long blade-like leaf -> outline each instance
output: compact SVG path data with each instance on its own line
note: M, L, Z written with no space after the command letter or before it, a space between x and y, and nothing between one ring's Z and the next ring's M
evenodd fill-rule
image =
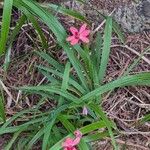
M4 97L0 95L0 119L1 117L4 122L6 121L5 111L3 98L1 97Z
M69 62L66 63L68 64L66 64L63 77L61 89L65 91L68 89L69 77L70 71L70 67L71 67ZM64 102L63 97L60 97L58 105L61 106Z
M102 52L101 62L100 66L99 75L99 80L101 84L106 73L106 70L109 58L110 50L111 43L112 27L112 18L110 17L108 17L106 21L106 24L104 32L104 40Z
M26 19L25 15L22 15L18 21L17 24L13 30L12 33L9 38L8 47L6 52L5 61L3 67L4 65L4 70L7 71L8 67L9 67L11 54L12 45L15 39L15 38L19 32L23 24L25 23Z
M1 56L4 51L5 51L6 45L8 38L10 23L11 19L11 15L13 3L13 0L4 0L4 6L3 10L2 25L1 29L0 44L0 54Z
M89 23L84 16L82 16L79 12L69 9L65 8L61 6L58 6L54 4L48 4L48 8L49 7L57 12L70 16L75 18L76 19L87 22L88 23Z
M102 94L109 91L119 87L129 86L140 85L145 85L150 86L150 73L138 73L140 74L129 76L123 77L112 82L106 84L92 91L85 95L86 96L81 97L80 102L81 104L83 101L87 101L101 95Z

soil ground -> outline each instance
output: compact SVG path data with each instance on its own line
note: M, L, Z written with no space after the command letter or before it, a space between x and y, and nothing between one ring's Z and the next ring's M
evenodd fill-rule
M146 122L143 124L139 124L138 122L144 115L149 114L150 110L150 89L146 87L130 87L132 88L124 87L126 88L114 90L115 92L104 95L103 102L103 107L109 117L114 120L118 128L122 131L117 138L117 142L122 150L126 149L131 150L150 150L150 122ZM30 108L36 103L35 99L35 95L28 97L17 91L13 90L13 87L28 85L36 85L44 81L43 76L39 73L37 71L34 66L37 64L45 63L35 55L34 50L40 47L38 38L36 34L32 34L35 33L31 24L25 24L22 29L18 37L14 43L13 49L11 55L11 63L6 75L1 65L0 69L0 76L3 80L4 85L6 86L9 91L5 93L6 101L6 112L8 118L17 112L25 108ZM112 45L111 54L109 62L107 74L104 82L110 81L122 75L133 61L140 54L150 45L150 33L148 30L147 32L143 31L142 33L125 33L126 40L125 44L129 47L123 47L118 41L118 39L115 35L112 40ZM48 29L45 25L41 25L49 43L49 47L48 51L50 51L55 54L56 58L63 62L65 58L61 49L57 50L57 46L55 42L55 38L50 34ZM115 1L107 0L93 0L91 5L95 6L99 5L99 8L106 9L111 11L116 7L121 4L126 3L130 3L132 0L113 0ZM132 74L139 72L150 72L150 52L147 52L136 67L131 73ZM104 140L93 143L93 149L102 150L111 150L110 139ZM60 16L61 23L65 22L64 25L68 27L75 22L67 17ZM9 139L10 135L6 135L0 138L0 148L1 150L5 142ZM0 59L1 64L4 62L4 58ZM50 107L54 104L47 104L46 107Z

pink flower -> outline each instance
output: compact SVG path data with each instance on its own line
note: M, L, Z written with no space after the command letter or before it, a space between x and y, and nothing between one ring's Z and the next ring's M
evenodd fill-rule
M88 114L88 110L86 106L84 106L82 112L83 115L87 115Z
M82 137L82 133L78 130L74 132L75 138L73 139L69 137L67 138L66 139L62 144L62 146L64 149L65 150L77 150L75 146L79 144Z
M70 27L70 32L73 34L66 39L66 40L70 42L72 44L70 45L75 45L79 43L81 41L85 43L89 43L89 40L87 36L89 36L90 32L91 31L86 29L87 25L85 24L84 24L80 27L79 31L78 29L74 27Z

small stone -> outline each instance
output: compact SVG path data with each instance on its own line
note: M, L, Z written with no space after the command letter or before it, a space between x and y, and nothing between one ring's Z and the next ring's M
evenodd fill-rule
M114 14L114 17L119 24L121 24L121 25L124 30L124 31L133 32L142 32L144 30L149 30L150 28L150 0L143 0L139 3L137 4L133 3L129 5L121 6L117 8Z
M117 3L112 6L110 11L108 7L106 11L106 8L102 9L102 8L101 4L105 5L106 2L101 0L97 1L97 3L95 3L95 1L90 0L91 4L95 8L100 12L104 14L105 15L107 15L112 11L112 8L116 10L115 11L113 14L114 19L120 24L122 28L125 32L129 32L133 33L137 32L141 32L145 30L150 30L150 0L139 0L135 2L135 0L133 3L133 0L129 2L124 3L123 1L121 2L120 0L118 4ZM100 24L101 20L101 16L98 14L96 10L93 10L90 6L89 8L87 4L84 8L85 9L84 11L85 13L88 17L89 20L97 26L97 24ZM108 2L110 0L107 0L107 4ZM108 12L110 12L109 13L105 13Z

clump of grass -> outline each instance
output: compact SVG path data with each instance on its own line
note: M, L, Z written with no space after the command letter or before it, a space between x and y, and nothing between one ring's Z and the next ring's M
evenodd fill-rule
M49 55L45 52L37 50L36 54L40 57L47 61L51 67L40 66L36 66L41 73L50 81L46 85L22 87L17 88L27 93L35 93L41 96L41 99L37 105L33 108L19 112L2 124L0 130L0 135L8 133L14 134L12 138L6 147L6 149L12 149L14 142L16 149L32 149L35 143L42 142L41 146L43 150L49 149L50 150L57 150L62 149L62 142L68 137L72 137L74 131L78 129L82 132L83 136L78 147L81 150L86 150L90 149L90 142L95 141L110 136L115 150L118 149L117 145L115 141L115 136L118 130L112 120L108 119L101 106L102 96L105 93L119 87L139 85L150 85L150 73L141 73L130 76L127 74L109 83L103 84L103 82L106 72L110 52L111 40L113 29L113 21L111 17L106 17L106 21L103 38L98 32L95 40L91 41L92 46L90 45L79 45L71 46L66 40L67 35L66 31L57 18L37 3L31 0L13 0L13 4L22 11L23 15L15 29L14 38L21 27L21 26L26 19L28 19L32 22L40 37L43 44L43 49L47 47L43 33L36 21L36 17L43 21L55 35L58 43L63 49L67 55L68 59L65 65L62 64L51 55ZM41 106L48 100L57 102L57 107L45 111L41 111ZM5 121L4 109L0 113L1 118ZM82 109L87 108L87 114L82 114ZM17 126L12 124L17 121ZM1 107L3 107L1 99L0 101ZM106 130L99 131L102 128ZM117 33L121 34L122 33L117 31ZM64 12L64 9L60 10Z

